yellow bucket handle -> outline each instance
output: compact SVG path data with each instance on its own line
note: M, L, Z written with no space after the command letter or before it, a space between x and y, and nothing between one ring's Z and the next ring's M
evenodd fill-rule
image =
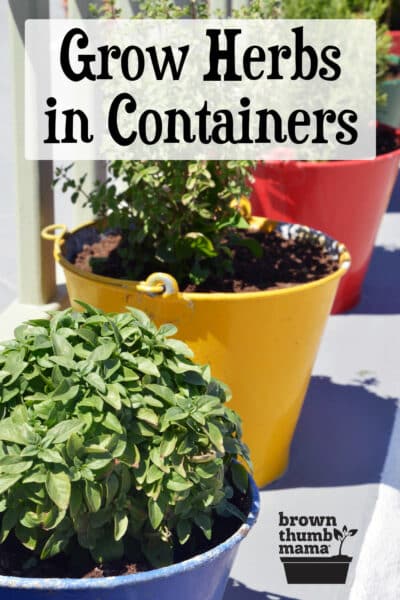
M50 241L56 242L61 240L66 233L68 229L65 224L53 224L46 227L41 231L41 235L43 239ZM61 230L57 233L54 233L58 230Z
M179 287L177 281L169 274L159 272L151 274L145 281L141 282L136 286L136 290L141 293L144 293L152 297L157 296L165 297L179 293Z

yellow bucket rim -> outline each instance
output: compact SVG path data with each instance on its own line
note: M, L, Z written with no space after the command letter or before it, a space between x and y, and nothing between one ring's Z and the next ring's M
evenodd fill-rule
M285 288L276 288L258 291L238 292L187 292L179 291L175 294L163 298L183 297L188 300L239 301L245 298L259 298L267 296L285 296L316 288L341 278L349 270L351 263L351 256L345 245L338 241L339 267L336 271L317 280L298 284ZM100 221L92 220L78 226L69 231L65 225L50 225L41 232L43 238L54 242L54 258L65 270L85 279L133 293L144 293L135 288L143 282L107 277L87 272L77 268L63 256L63 247L67 237L89 227L95 226ZM297 226L301 230L311 232L323 236L326 240L330 239L336 241L325 233L303 225L288 223L281 221L277 221L262 217L251 217L252 231L265 231L266 234L282 224L292 227ZM59 234L54 233L57 229L61 230Z

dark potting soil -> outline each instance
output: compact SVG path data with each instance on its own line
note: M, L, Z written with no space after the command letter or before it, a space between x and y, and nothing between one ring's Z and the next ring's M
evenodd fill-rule
M376 153L378 156L395 151L395 150L400 149L400 136L399 132L387 126L379 124L377 128L377 140Z
M397 63L397 61L390 64L389 67L388 72L387 79L399 79L400 77L400 59Z
M250 239L258 242L261 248L262 257L255 257L248 248L239 245L233 246L233 275L227 273L222 279L212 277L198 287L185 281L180 289L187 292L247 292L286 287L317 280L337 270L339 265L337 258L333 257L321 246L311 239L285 239L279 231L273 231L267 234L259 232L255 233L242 231L236 234L244 241ZM82 252L77 255L75 265L84 270L91 270L95 273L116 278L126 278L118 252L118 246L110 251L107 259L104 259L107 250L110 246L109 236L105 235L95 244L85 246ZM154 271L161 270L159 266L155 266ZM101 262L89 260L101 258ZM121 248L125 242L121 237ZM100 265L101 269L96 268Z
M77 579L98 578L135 574L141 572L152 570L151 565L143 558L134 561L126 557L118 561L105 564L95 564L86 551L76 547L70 556L62 554L47 560L42 561L32 556L31 552L24 548L14 535L10 534L6 541L0 547L0 575L29 578L73 578ZM236 532L241 525L241 521L235 517L226 518L216 517L214 524L212 540L207 540L199 529L194 526L189 541L182 546L176 541L174 553L174 564L178 563L205 552L222 543ZM251 507L251 499L249 495L243 495L236 493L231 501L247 516Z
M250 238L257 241L260 245L263 253L261 258L255 257L247 247L239 246L234 249L234 275L219 279L212 277L199 286L187 285L184 291L211 292L247 292L286 287L317 280L337 270L339 266L338 260L311 239L284 239L279 232L274 231L266 235L260 232L243 234L243 238Z

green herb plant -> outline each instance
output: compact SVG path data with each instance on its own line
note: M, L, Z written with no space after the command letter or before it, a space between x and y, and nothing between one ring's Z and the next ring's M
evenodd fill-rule
M57 169L55 183L62 182L63 192L71 191L72 203L84 196L84 205L89 207L99 219L106 218L108 226L122 231L124 241L117 250L121 264L121 270L126 278L135 280L144 278L154 271L166 271L175 277L182 288L188 283L200 284L212 274L220 277L233 271L232 260L234 244L243 243L235 231L239 228L247 229L248 223L241 215L238 206L242 196L248 196L252 169L256 163L244 161L114 161L108 164L109 176L105 182L97 182L89 192L85 191L85 175L78 182L69 176L69 167ZM96 272L101 274L102 261L97 260Z
M196 365L186 344L172 338L177 329L172 325L155 326L145 314L135 308L124 314L105 314L87 305L83 314L69 310L53 313L50 319L26 322L15 330L15 339L4 344L0 352L0 511L1 517L0 544L11 534L39 560L63 553L70 556L83 551L99 563L125 557L147 560L154 568L174 561L174 548L187 542L194 532L211 540L215 519L231 516L246 518L232 500L235 488L244 494L248 487L248 473L236 458L249 462L248 452L241 440L241 419L224 403L229 399L226 387L211 378L209 367Z
M182 288L191 283L197 285L207 280L210 275L220 277L233 272L232 260L234 244L243 244L243 239L234 232L239 228L246 229L249 225L237 209L241 196L248 196L255 161L113 161L108 164L108 175L105 182L98 181L88 190L85 175L78 182L70 176L70 167L56 169L55 184L61 184L63 192L71 192L72 203L82 201L100 221L105 218L108 226L120 230L124 241L116 250L122 277L135 280L143 279L155 271L166 271L176 278ZM210 14L209 3L201 0L192 0L181 5L173 0L146 0L140 3L134 18L175 19L187 17L196 18L207 18ZM91 5L92 15L97 18L118 18L122 16L117 0L107 0L100 6ZM102 274L106 260L92 259L93 272ZM254 253L260 253L261 249L253 243L248 245Z

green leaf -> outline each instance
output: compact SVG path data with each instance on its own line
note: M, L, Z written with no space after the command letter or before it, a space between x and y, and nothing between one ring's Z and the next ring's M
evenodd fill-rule
M18 520L19 514L19 507L11 506L10 505L4 513L2 517L1 524L0 543L3 544L7 538L10 532L15 526Z
M111 406L116 410L120 410L122 405L119 390L119 388L117 384L108 384L107 387L107 392L105 396L104 397L105 402L109 404Z
M1 404L5 404L9 402L19 395L20 391L18 387L14 387L16 388L3 388L1 392L2 397L1 400Z
M157 367L154 363L154 362L147 358L138 357L137 362L137 369L143 373L149 375L157 377L161 376L160 375L160 373Z
M32 465L32 461L22 457L19 455L14 456L12 455L6 455L0 459L0 473L5 474L16 475L24 472L30 469Z
M169 324L162 324L158 331L159 335L166 337L168 337L172 336L176 334L178 330L176 326L168 323Z
M60 453L58 451L51 449L44 449L38 453L38 458L41 460L48 463L63 464L64 460Z
M189 539L191 534L192 526L191 522L187 519L180 519L177 524L177 534L179 542L182 545L186 543Z
M83 399L79 402L78 407L81 408L85 407L96 410L98 412L102 412L103 410L104 402L102 398L98 396L90 396Z
M127 307L127 309L134 317L137 322L144 327L147 328L151 325L151 321L147 314L140 310L136 308L131 307Z
M193 352L186 344L181 341L173 339L172 339L164 341L165 345L172 349L176 353L185 357L191 359L195 356Z
M71 483L67 474L61 471L62 472L55 473L50 471L47 475L46 482L46 489L49 496L54 503L62 510L66 510L69 504L71 492Z
M116 416L112 413L108 412L102 421L102 425L107 429L119 434L122 434L124 430L121 424Z
M86 327L82 327L77 330L77 332L78 336L82 339L90 344L90 345L95 346L97 341L97 337L93 329Z
M17 381L28 365L28 363L23 360L21 353L17 352L10 352L7 356L5 361L4 370L11 375L11 379L6 384L8 387L16 381Z
M53 443L54 444L60 444L65 442L69 439L71 435L80 432L83 428L84 424L77 419L73 419L69 420L66 420L59 423L50 429L43 440L43 444Z
M112 455L110 454L105 454L101 455L98 455L94 458L90 458L86 461L86 465L90 470L94 471L103 469L110 464L110 463L113 459Z
M90 356L88 360L95 362L103 362L110 358L116 349L116 343L109 341L103 343L94 350Z
M63 378L57 387L52 394L52 399L66 403L75 398L79 392L79 385L71 385L71 381L69 379Z
M157 502L150 498L148 502L148 508L150 523L154 530L157 530L162 522L164 515L163 511Z
M232 479L234 484L243 495L247 492L249 481L248 473L241 463L233 462L231 466Z
M116 373L120 370L121 366L121 361L117 358L113 358L109 359L103 363L104 379L109 380Z
M83 497L81 489L78 485L73 485L71 491L70 503L69 510L71 518L75 521L81 509L83 502Z
M73 534L73 529L72 525L69 520L66 518L55 530L50 536L47 540L41 552L40 557L43 561L44 560L48 559L60 553L65 549L69 542L69 541Z
M39 465L39 467L38 467L28 474L23 480L23 484L33 483L37 483L41 484L45 483L47 476L43 469L43 465Z
M164 400L167 404L171 406L175 404L175 394L171 389L166 386L161 385L157 384L148 384L144 387L151 392L156 396L162 400Z
M38 530L30 528L24 527L21 523L17 523L15 527L15 534L18 539L22 544L25 547L32 551L34 551L36 548L38 540Z
M164 413L164 417L166 422L172 422L182 420L187 418L188 416L188 412L181 409L182 408L176 407L171 407Z
M43 519L42 524L44 530L48 531L56 528L62 521L65 518L66 512L65 510L60 510L54 505L49 511L42 516Z
M75 302L83 308L84 308L86 313L89 315L93 316L96 318L104 314L103 313L100 309L98 309L91 305L83 301L76 299L74 299L74 303ZM71 163L70 167L74 166ZM87 322L91 319L87 319L86 322Z
M101 509L102 499L101 489L100 485L94 482L86 480L84 487L84 496L86 504L90 512L96 512Z
M139 409L137 413L137 418L153 426L153 427L157 427L159 421L158 420L158 416L156 412L149 408L145 407Z
M27 423L23 424L19 424L13 423L12 418L7 418L0 421L0 440L3 441L15 443L19 445L27 446L35 443L36 439L36 435L32 427L30 427Z
M210 479L216 476L220 468L220 467L217 461L212 462L198 463L196 467L195 471L198 476L203 479Z
M160 453L163 458L170 456L174 450L176 446L178 438L172 430L168 430L164 433L160 448Z
M107 390L107 388L105 383L103 379L98 373L92 372L87 375L86 379L89 384L100 392L100 393L105 394Z
M64 336L57 333L52 333L51 338L55 354L58 356L62 356L68 359L72 360L74 356L74 351L73 347Z
M105 483L106 487L106 504L109 505L114 499L117 494L119 487L119 480L116 474L115 473L111 473L111 474L107 479Z
M52 363L56 364L65 368L72 371L76 368L76 364L73 360L63 356L53 356L48 359L51 363Z
M185 479L181 476L176 473L174 473L172 478L168 480L166 488L167 487L169 490L179 492L184 491L191 488L194 484L189 480Z
M76 433L72 433L67 441L66 448L68 456L72 460L77 457L82 453L83 445L81 438Z
M35 528L39 526L41 522L40 516L34 512L32 511L27 511L20 520L20 522L24 527L29 528Z
M194 517L194 521L197 526L201 529L207 539L210 540L212 536L212 522L211 518L208 514L202 513L200 513Z
M148 484L151 484L157 481L162 478L164 474L162 470L159 469L156 465L152 464L149 468L147 475L146 480Z
M125 535L128 527L129 521L127 514L123 511L117 511L114 516L114 539L117 541L121 540Z
M209 423L207 427L210 440L217 449L219 452L223 453L225 452L223 442L223 438L222 434L220 430L217 426L212 423Z
M243 522L246 520L246 516L242 513L242 511L233 504L225 500L222 504L223 509L225 513L225 514L234 516Z

